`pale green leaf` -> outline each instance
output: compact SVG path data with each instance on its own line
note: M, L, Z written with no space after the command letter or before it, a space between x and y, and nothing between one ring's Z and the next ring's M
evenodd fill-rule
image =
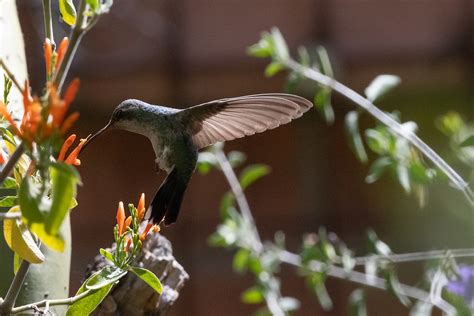
M258 304L263 302L264 298L264 296L261 290L257 287L251 287L244 292L242 293L241 298L244 303L249 304Z
M160 281L156 275L152 272L151 271L144 268L134 267L130 266L129 269L132 272L136 275L153 289L159 294L161 294L163 289L163 287Z
M66 23L71 26L75 24L76 20L77 13L72 0L59 0L59 7L61 16L65 23Z
M395 87L400 84L401 80L398 76L390 75L380 75L375 78L369 85L365 90L365 94L368 100L372 102L376 101L376 100L387 93Z
M127 274L127 271L114 266L106 266L91 276L85 283L86 289L95 290L107 286L107 285L116 283L121 278Z
M346 131L352 148L358 160L364 163L366 163L368 160L367 154L360 134L359 129L358 123L359 115L357 111L351 111L345 116L345 121Z
M246 190L245 189L258 180L269 173L270 172L270 168L266 165L262 164L255 164L247 167L243 170L240 176L239 181L241 185L242 189Z

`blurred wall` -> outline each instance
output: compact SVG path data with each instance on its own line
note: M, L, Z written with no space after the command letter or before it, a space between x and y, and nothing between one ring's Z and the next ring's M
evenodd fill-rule
M114 107L122 100L133 97L157 104L184 107L212 99L254 93L282 91L285 81L284 74L268 80L262 73L265 62L246 56L245 48L258 40L260 32L278 25L294 52L300 44L312 48L321 43L328 49L339 80L361 91L379 73L390 73L402 76L403 84L380 105L386 110L401 109L404 119L420 122L420 135L440 150L446 150L445 139L434 129L433 120L450 109L458 110L467 118L473 119L472 78L472 1L464 0L331 0L225 0L144 0L140 1L116 1L112 9L85 38L70 75L81 77L82 86L74 107L82 112L76 132L85 136L104 125ZM420 210L413 198L406 196L395 182L387 178L371 186L363 182L368 167L357 163L346 143L342 124L343 115L354 106L336 95L333 100L337 118L336 125L327 127L314 110L289 125L269 132L229 143L226 149L246 151L249 163L262 162L272 166L272 174L249 189L248 197L263 236L270 239L278 229L286 232L289 247L297 252L302 233L315 231L322 225L335 232L363 254L365 229L371 227L398 252L451 247L472 246L473 217L453 216L449 211L454 207L463 214L466 207L460 195L447 186L434 187L426 209ZM78 286L86 266L101 247L110 245L117 201L136 202L142 191L150 198L165 175L155 175L152 149L147 139L118 131L109 133L88 148L81 158L83 164L80 168L84 184L79 193L80 206L73 211L73 289ZM240 293L252 284L251 277L235 275L231 270L232 253L207 247L206 239L218 224L218 204L227 186L222 176L216 172L204 177L196 174L192 181L177 224L161 230L172 241L175 255L191 276L172 315L248 315L255 307L240 304ZM35 90L40 89L44 74L41 46L43 31L40 1L23 1L19 3L26 40L30 74ZM321 309L292 269L283 269L283 294L301 298L303 305L297 315L313 315ZM368 290L369 311L377 315L407 314L389 294ZM345 314L347 296L354 287L346 282L329 281L329 290L337 306L329 315ZM417 267L401 267L406 280L416 280ZM66 34L67 26L57 22L56 40ZM367 127L372 122L366 118L362 124Z

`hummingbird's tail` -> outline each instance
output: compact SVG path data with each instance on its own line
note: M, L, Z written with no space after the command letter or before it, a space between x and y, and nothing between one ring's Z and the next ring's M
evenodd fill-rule
M174 167L160 187L154 197L147 212L146 218L152 222L158 224L162 221L167 225L173 224L177 219L184 194L186 190L190 177L180 175L176 167Z

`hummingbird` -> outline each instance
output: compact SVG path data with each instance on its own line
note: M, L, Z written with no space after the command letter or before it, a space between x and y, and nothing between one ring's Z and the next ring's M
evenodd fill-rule
M272 129L287 123L301 116L312 107L312 103L304 98L295 95L280 93L268 93L221 99L204 103L184 109L179 109L149 104L140 100L132 99L125 100L116 107L108 123L85 142L83 149L94 139L109 129L120 129L146 136L152 144L156 157L155 161L156 171L163 170L168 174L156 193L146 213L145 218L154 223L159 224L163 222L167 226L176 222L184 195L197 163L198 151L217 142L228 141Z

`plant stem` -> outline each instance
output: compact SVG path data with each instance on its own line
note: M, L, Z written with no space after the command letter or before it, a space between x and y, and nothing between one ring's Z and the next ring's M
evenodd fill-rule
M51 0L44 0L42 1L43 7L44 23L45 33L45 37L49 39L50 40L52 45L55 46L54 36L53 31L52 17L51 10Z
M447 176L455 187L462 191L470 203L474 206L474 194L469 187L467 182L457 173L434 151L413 132L405 128L391 117L377 107L370 101L355 91L332 78L321 73L311 68L302 65L290 58L283 62L288 68L312 80L337 92L353 102L365 110L377 120L388 127L394 133L406 139L423 154Z
M86 12L87 5L85 0L81 0L79 7L79 14L75 24L72 29L67 50L57 72L54 77L53 82L57 87L58 91L60 92L64 83L66 77L73 59L81 40L86 31L86 29L84 25L86 21L85 10Z
M231 165L222 149L218 149L216 148L214 152L220 167L236 199L238 205L243 217L244 217L249 225L252 229L256 240L253 244L256 252L259 253L263 250L263 246L249 205L239 181Z
M0 185L2 184L4 180L8 177L19 159L22 155L24 151L24 147L22 143L20 143L17 147L14 152L11 156L7 163L1 171L0 174Z
M29 269L30 264L27 260L22 260L18 270L14 277L14 278L6 295L4 300L0 306L0 315L10 315L17 298L24 282Z
M24 90L23 89L21 85L20 85L18 81L8 67L4 62L3 59L0 59L0 67L3 68L3 69L7 75L12 81L15 86L20 92Z
M34 310L39 307L47 306L70 305L90 294L91 290L87 290L77 295L76 296L64 299L60 299L44 300L29 304L21 306L14 308L11 310L11 314L16 314L27 311L28 310Z
M470 257L474 257L474 248L463 248L465 249L435 250L431 251L410 253L400 254L395 254L386 256L378 255L359 257L354 258L356 265L363 265L367 262L371 260L385 260L398 263L407 262L424 261L426 260L441 259L447 256L454 258Z
M384 279L374 276L369 276L364 273L356 271L347 271L340 267L333 265L327 265L318 261L311 261L308 265L304 265L314 272L324 272L328 275L337 278L347 280L370 287L386 290L389 289L388 282ZM455 311L454 307L440 297L431 297L431 294L418 288L403 284L399 284L403 293L402 294L417 300L429 303L437 307L448 315L454 315ZM282 251L280 254L280 260L285 263L298 267L302 267L301 259L298 255L287 251Z
M21 218L21 213L0 213L0 221L7 219L17 219Z

